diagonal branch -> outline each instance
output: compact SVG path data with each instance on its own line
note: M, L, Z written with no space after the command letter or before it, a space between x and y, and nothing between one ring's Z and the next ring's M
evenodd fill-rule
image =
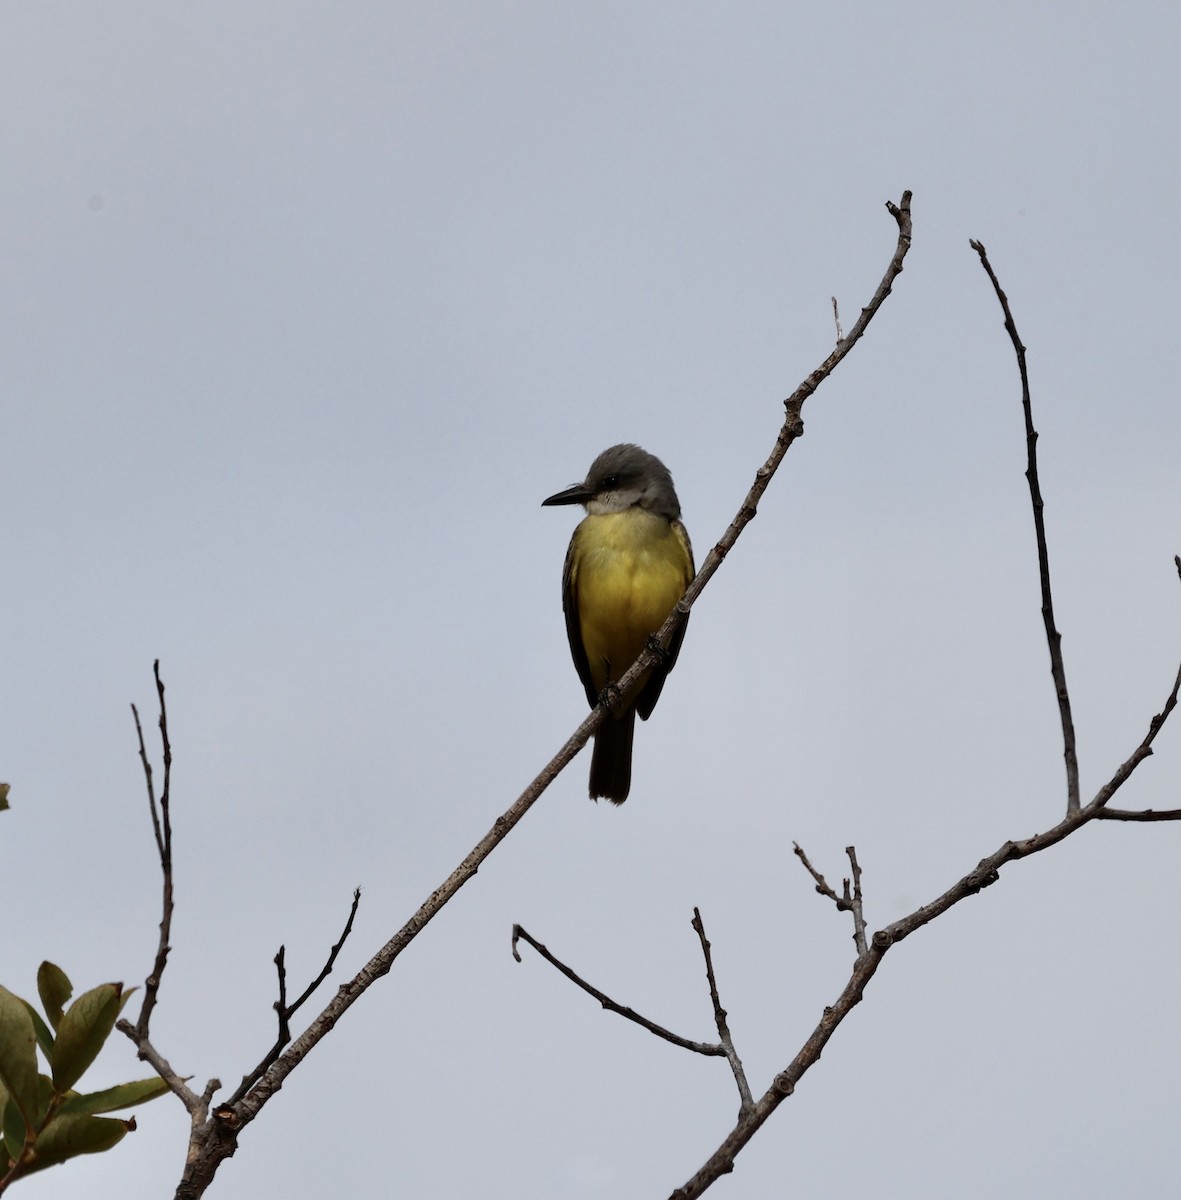
M351 980L341 986L319 1015L292 1041L238 1102L219 1106L202 1125L195 1117L188 1158L177 1194L183 1200L203 1194L223 1160L234 1153L241 1129L254 1119L295 1068L371 985L391 970L395 960L451 900L581 749L608 716L602 703L590 713L528 787L500 816L449 876L426 899L404 924ZM880 283L849 332L785 402L785 418L770 456L761 466L733 522L707 556L700 571L665 624L615 686L624 700L638 687L640 679L661 656L677 628L757 510L757 504L791 445L803 434L802 405L853 348L889 295L911 245L911 192L903 193L899 204L886 204L899 229L895 249Z
M522 961L517 947L519 939L526 941L548 962L580 988L599 1002L604 1009L614 1012L637 1024L662 1039L681 1047L706 1056L726 1056L726 1049L719 1044L697 1042L680 1036L649 1020L631 1008L620 1004L583 979L554 955L541 943L534 939L520 924L514 924L512 932L512 953L517 962Z
M670 1200L691 1200L702 1195L718 1178L734 1170L735 1158L818 1059L833 1034L857 1004L890 949L961 902L997 882L1004 865L1049 849L1095 819L1173 819L1172 813L1151 817L1106 807L1152 750L1153 742L1177 705L1181 687L1181 666L1161 711L1152 717L1143 740L1084 807L1077 802L1056 825L1021 841L1007 841L938 897L872 935L865 953L856 959L850 977L836 1000L824 1009L820 1021L791 1062L775 1078L769 1088L739 1120L697 1172L670 1196ZM1006 321L1018 353L1029 415L1028 394L1024 370L1024 353L1009 315L1008 305L985 256L983 246L973 241L1006 311ZM847 898L838 896L797 846L796 853L817 884L817 890L843 908ZM1035 516L1039 523L1039 559L1047 604L1049 581L1040 522L1040 496L1035 492ZM1073 750L1073 732L1066 738L1068 750ZM1069 705L1063 711L1064 726L1069 722ZM1053 628L1052 615L1047 616L1047 629ZM1054 659L1056 643L1051 638L1051 654ZM1181 575L1181 557L1174 560ZM860 872L854 867L855 886ZM1027 433L1036 438L1027 422ZM1077 790L1077 764L1074 785Z
M667 620L637 660L616 682L616 697L624 702L636 691L652 666L657 662L676 630L685 620L692 606L748 524L757 514L758 504L790 448L803 434L802 408L805 402L831 374L859 340L891 292L895 281L901 272L912 239L911 191L903 191L899 204L887 202L886 207L899 228L894 253L874 294L846 336L839 339L834 349L784 402L785 417L772 452L755 474L755 478L732 522L705 558L697 574ZM596 719L587 734L593 733L603 719L601 704L592 714Z
M801 1078L819 1059L830 1038L860 1000L889 949L928 924L960 902L999 881L1001 868L1009 863L1049 849L1094 819L1099 819L1109 798L1126 782L1140 762L1151 754L1151 743L1176 705L1181 683L1181 670L1162 711L1151 719L1148 732L1138 748L1087 805L1067 815L1049 830L1020 841L1008 841L934 900L873 934L866 954L857 958L849 979L834 1003L824 1009L821 1019L795 1057L775 1078L769 1088L737 1123L694 1176L672 1193L669 1200L691 1200L702 1195L717 1179L733 1170L736 1156L786 1098L792 1095Z
M1038 475L1036 447L1038 436L1033 424L1029 383L1026 362L1026 349L1019 336L1007 298L989 261L985 247L978 240L971 240L970 245L977 252L1002 307L1005 327L1013 344L1020 374L1027 449L1027 476L1034 518L1042 602L1042 613L1051 661L1051 669L1061 721L1067 782L1067 812L1077 812L1080 806L1080 790L1075 735L1061 646L1061 635L1055 625L1043 510L1044 506Z
M235 1109L237 1122L244 1124L253 1119L290 1073L366 989L378 978L389 972L396 958L478 870L479 866L520 820L558 774L583 747L607 715L602 704L592 711L520 797L496 821L491 829L404 925L353 979L342 987L304 1033L296 1038ZM790 446L804 432L800 414L803 404L853 348L890 293L911 244L911 192L906 191L898 204L886 205L899 228L895 250L876 291L845 338L785 401L786 417L771 455L756 473L756 478L733 522L710 553L673 614L657 634L659 645L667 646L673 632L757 511L757 504ZM616 684L625 699L657 659L657 652L649 647Z

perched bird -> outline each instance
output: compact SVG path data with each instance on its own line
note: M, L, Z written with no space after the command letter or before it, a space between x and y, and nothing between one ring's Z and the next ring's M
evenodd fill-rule
M570 650L591 707L595 707L605 686L618 680L642 653L649 637L661 628L695 575L690 539L680 519L680 507L670 473L661 461L634 444L619 444L604 451L594 460L584 481L545 499L542 506L582 504L588 513L575 530L567 552L563 575L563 604ZM607 719L596 732L589 779L589 796L621 804L629 794L635 713L647 720L676 661L686 626L682 624L673 638L663 662L652 668L624 712Z

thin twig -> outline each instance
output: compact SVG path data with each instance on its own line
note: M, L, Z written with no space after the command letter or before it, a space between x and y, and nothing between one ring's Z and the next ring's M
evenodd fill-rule
M135 1042L139 1059L148 1063L181 1101L189 1113L195 1115L201 1112L201 1119L204 1118L201 1098L187 1086L186 1079L178 1074L155 1048L146 1036L140 1037L129 1021L121 1018L116 1024L117 1028Z
M856 960L850 978L836 1000L825 1008L820 1021L792 1061L775 1078L770 1087L738 1122L692 1178L672 1193L669 1200L691 1200L702 1195L719 1177L733 1171L735 1157L757 1132L784 1099L792 1095L800 1079L818 1061L826 1044L859 1001L889 949L925 926L957 904L998 881L1002 866L1048 849L1093 820L1099 818L1109 798L1126 782L1138 764L1151 753L1150 744L1177 702L1181 671L1162 712L1151 719L1149 730L1139 747L1086 806L1066 815L1056 826L1022 841L1007 841L936 899L871 935L867 952Z
M1067 782L1067 812L1077 812L1080 806L1080 787L1075 735L1061 645L1061 635L1055 625L1043 510L1044 506L1038 475L1036 447L1038 436L1033 424L1030 390L1026 362L1026 349L1019 336L1007 298L992 267L983 243L972 239L969 244L977 253L1002 307L1005 328L1013 344L1020 375L1027 448L1027 477L1034 518L1042 602L1042 613L1051 661L1051 668L1061 721Z
M298 998L287 1010L287 1017L294 1015L332 971L335 961L352 930L354 921L359 907L361 890L358 886L355 890L349 914L339 939L333 946L325 963L319 974L307 986Z
M727 1021L727 1013L721 1004L712 962L711 945L706 936L699 909L695 905L692 926L697 933L701 944L719 1039L730 1065L740 1097L740 1118L753 1107L753 1096L741 1060L736 1051Z
M629 1007L621 1005L586 981L552 954L544 945L535 939L519 924L514 924L512 934L512 953L517 962L522 961L516 945L520 939L526 941L548 962L580 988L599 1002L604 1009L614 1012L637 1024L657 1036L673 1044L703 1055L726 1057L727 1051L723 1045L699 1042L684 1038L647 1019Z
M170 950L170 932L174 906L173 887L172 832L170 813L172 753L168 729L164 686L160 673L160 666L158 658L153 665L159 708L158 724L161 738L164 770L162 790L157 804L152 767L146 749L138 711L134 704L132 709L147 792L152 823L162 874L162 915L159 927L160 933L155 959L150 973L145 982L145 991L138 1019L134 1027L133 1041L144 1042L148 1040L151 1015L157 1002L159 990ZM127 1023L120 1021L120 1029Z
M798 843L793 842L793 851L814 880L816 885L816 891L833 901L839 911L844 911L846 906L842 899L827 882L825 878L813 865L802 848Z
M836 331L836 343L839 345L843 340L844 335L841 323L837 298L833 295L832 300L833 315Z
M278 1020L278 1033L275 1043L256 1067L243 1078L238 1088L230 1098L224 1102L224 1106L231 1106L237 1103L278 1057L284 1047L291 1042L290 1019L328 976L344 944L351 932L361 897L361 889L356 887L347 921L338 940L333 946L323 967L292 1005L287 1004L287 982L285 958L285 946L281 946L274 959L277 972L279 997L274 1006Z
M854 939L859 959L867 953L866 926L864 917L861 878L862 873L856 855L855 847L851 845L845 848L850 861L852 877L852 891L850 892L850 879L843 880L843 902L852 914L854 924Z
M775 1078L770 1088L737 1123L693 1177L671 1194L670 1200L691 1200L702 1195L717 1179L733 1170L735 1158L785 1098L793 1094L800 1079L816 1063L832 1035L857 1004L890 948L924 927L958 903L999 881L1001 869L1009 863L1045 851L1095 819L1147 819L1107 809L1108 803L1128 781L1142 761L1152 754L1152 744L1176 706L1181 689L1181 666L1161 712L1152 717L1143 740L1085 806L1069 807L1065 817L1050 829L1022 841L1007 841L936 899L871 935L867 951L856 960L850 978L834 1002L826 1007L817 1026L791 1062ZM823 893L833 899L832 890L797 847L797 853ZM989 273L1008 316L1007 303L978 242L973 242ZM1044 557L1039 553L1045 584L1049 583ZM1024 379L1023 347L1018 357ZM1174 560L1181 576L1181 556ZM1013 329L1014 344L1020 344Z
M838 895L825 878L813 865L799 844L793 842L793 851L815 882L817 892L832 900L838 911L852 913L854 925L853 939L859 958L867 952L866 932L861 887L861 869L857 861L855 847L846 847L846 853L850 860L852 875L852 889L849 878L843 879L843 895Z
M1104 808L1096 814L1096 819L1100 819L1135 822L1181 821L1181 809L1163 810L1128 810Z

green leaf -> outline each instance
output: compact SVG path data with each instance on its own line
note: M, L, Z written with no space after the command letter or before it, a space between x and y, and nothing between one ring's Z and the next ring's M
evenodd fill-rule
M94 988L80 996L63 1015L57 1029L57 1036L51 1057L54 1087L61 1093L70 1089L95 1059L113 1028L118 1013L122 987L121 983L107 983Z
M38 970L37 984L42 1006L54 1030L58 1029L62 1016L63 1007L70 998L73 990L71 982L62 969L51 962L43 961Z
M6 1105L0 1114L5 1144L9 1148L8 1152L14 1160L19 1158L24 1148L26 1126L19 1110L14 1100L10 1096Z
M118 1013L121 1015L134 993L139 990L137 986L124 990L119 1006Z
M0 783L0 812L9 809L8 797L10 790L10 786L6 783Z
M24 1122L26 1119L31 1127L35 1124L35 1116L38 1105L38 1075L36 1053L36 1036L32 1020L24 1002L4 988L0 986L0 1080L10 1095L10 1108L15 1108Z
M49 1058L54 1044L54 1037L44 1020L34 1007L26 1001L22 1001L32 1020L38 1044L47 1058Z
M52 1119L37 1139L33 1153L33 1160L22 1172L26 1174L59 1164L78 1155L105 1151L117 1144L135 1125L134 1120L123 1120L83 1115L59 1115Z
M59 1114L71 1114L75 1113L92 1114L109 1112L151 1100L169 1092L168 1085L160 1078L155 1077L112 1087L99 1092L83 1095L71 1094L58 1109Z

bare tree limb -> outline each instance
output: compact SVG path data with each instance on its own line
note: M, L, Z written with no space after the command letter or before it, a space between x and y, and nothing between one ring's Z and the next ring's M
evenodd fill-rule
M350 981L341 986L318 1016L282 1052L239 1100L216 1107L203 1124L195 1115L188 1156L176 1200L188 1200L203 1195L222 1161L234 1153L239 1133L283 1085L287 1077L366 990L389 971L400 954L458 892L607 718L607 709L602 702L591 711L547 765L407 921ZM621 702L637 689L642 678L666 651L671 637L756 512L761 498L789 448L803 434L802 405L853 348L890 293L911 244L911 192L903 193L899 204L886 204L899 229L894 253L875 292L848 333L785 402L785 418L770 456L758 470L735 519L706 557L702 567L669 618L615 687ZM170 852L166 866L166 894L171 895ZM130 1025L123 1031L135 1035Z
M278 1057L282 1050L291 1040L290 1019L310 997L331 972L340 951L351 932L360 901L361 889L356 888L350 910L343 930L338 940L332 947L325 963L318 975L311 981L293 1004L288 1005L286 998L286 979L285 946L281 946L274 959L278 980L279 996L274 1006L278 1019L278 1030L276 1042L256 1067L243 1078L238 1088L224 1104L231 1106L238 1102Z
M695 906L692 925L699 937L705 962L708 984L720 1041L730 1065L740 1097L740 1118L753 1107L753 1096L741 1060L738 1055L728 1026L727 1013L721 1004L712 963L711 945L706 936L699 909Z
M1165 810L1126 810L1105 808L1096 814L1097 819L1138 822L1152 822L1181 820L1181 809Z
M852 880L852 892L850 892L850 880L846 878L843 882L843 902L852 915L854 923L854 939L859 958L867 954L866 927L863 909L863 901L861 885L861 869L857 859L855 847L851 845L845 848L850 861Z
M813 865L799 844L793 842L793 851L814 880L816 885L816 891L833 901L839 911L844 911L845 907L842 899L827 882L825 878Z
M162 912L157 949L151 970L147 978L138 1020L134 1026L125 1018L117 1021L117 1027L136 1043L138 1057L152 1066L193 1115L201 1109L201 1100L152 1045L149 1036L150 1019L155 1006L170 951L170 931L174 907L173 888L172 833L170 810L172 754L168 729L165 690L157 659L152 663L159 711L158 726L162 743L163 785L157 802L153 770L146 748L140 717L135 704L131 706L137 737L139 755L144 775L150 814L162 875Z
M631 1008L620 1004L586 981L555 956L541 943L534 939L520 924L514 924L512 932L512 953L517 962L522 961L517 946L519 940L524 940L536 950L542 957L577 986L598 1001L603 1008L616 1013L638 1025L660 1038L680 1047L703 1055L725 1057L728 1053L723 1045L699 1042L684 1038L649 1020Z
M146 751L138 710L132 705L140 758L144 773L152 824L162 871L163 892L159 942L152 969L145 982L145 991L135 1032L146 1039L148 1034L151 1015L157 1002L159 989L170 950L170 931L174 905L173 892L172 833L170 815L170 792L172 755L168 731L165 692L157 659L153 664L159 711L158 725L161 737L164 774L163 788L157 805L152 766Z
M1067 815L1049 830L1020 841L1008 841L934 900L873 934L866 954L856 960L850 978L836 1000L824 1010L819 1023L789 1065L776 1076L770 1087L738 1122L696 1174L670 1196L670 1200L690 1200L703 1194L717 1179L733 1170L735 1157L761 1127L784 1099L793 1094L800 1079L816 1063L829 1039L860 1000L888 950L965 899L998 881L1002 866L1050 848L1102 814L1108 799L1128 780L1138 764L1151 753L1150 744L1176 704L1181 682L1181 670L1161 713L1151 719L1149 730L1139 747L1087 805Z
M1074 727L1061 647L1061 635L1055 625L1043 510L1044 506L1038 475L1036 447L1038 436L1033 424L1029 383L1026 362L1026 349L1019 336L1007 298L992 267L983 243L972 239L969 244L978 254L1003 310L1005 327L1013 344L1020 374L1027 449L1027 477L1034 518L1042 602L1042 613L1051 661L1051 669L1061 721L1067 782L1067 812L1076 812L1080 806L1080 786Z
M1034 498L1043 606L1063 724L1068 772L1068 803L1066 816L1051 828L1021 841L1007 841L934 900L873 934L865 954L858 956L848 981L832 1005L826 1007L817 1026L791 1062L775 1078L770 1087L738 1122L694 1176L670 1195L670 1200L690 1200L703 1194L719 1177L733 1171L735 1158L818 1059L829 1039L860 1000L888 950L968 897L999 881L1001 869L1009 863L1047 850L1095 819L1149 819L1106 808L1108 803L1152 751L1152 743L1177 704L1181 683L1181 666L1162 710L1150 720L1148 730L1141 742L1085 807L1078 802L1077 763L1074 758L1074 739L1058 640L1049 603L1049 578L1034 449L1036 437L1031 420L1024 355L1007 302L980 243L972 241L1006 313L1006 326L1017 350L1025 403L1031 493ZM817 884L817 890L842 907L856 896L859 869L853 867L854 893L839 898L797 846L797 854ZM1181 575L1181 560L1174 560Z
M867 953L866 929L861 888L861 870L857 861L855 846L846 847L846 853L850 861L852 873L852 891L849 878L843 879L843 894L839 896L813 864L798 843L793 843L793 851L815 882L817 892L832 900L838 911L851 913L854 921L854 939L858 957Z

